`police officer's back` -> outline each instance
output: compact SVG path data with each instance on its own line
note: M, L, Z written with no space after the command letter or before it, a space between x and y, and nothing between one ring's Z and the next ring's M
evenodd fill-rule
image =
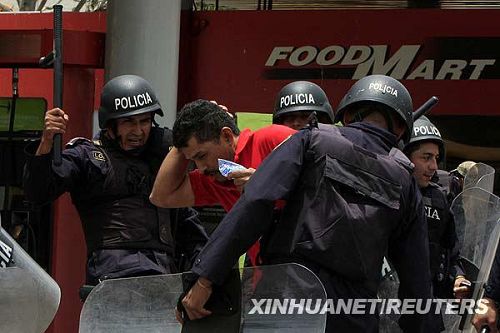
M88 258L87 267L87 282L93 284L102 279L129 276L169 273L181 268L180 257L174 262L174 248L185 247L179 252L188 252L192 255L195 248L203 244L204 232L197 227L195 214L189 209L177 210L160 209L150 203L148 197L158 169L171 144L171 131L153 126L155 113L162 117L163 113L153 90L147 81L135 75L123 75L110 80L103 88L99 113L99 125L102 129L94 141L78 137L69 142L62 154L62 164L57 166L51 162L51 150L54 133L64 133L69 120L68 116L63 110L55 109L46 112L45 127L41 141L34 155L28 156L24 178L24 186L28 199L38 204L50 202L66 191L70 193L82 221L87 247ZM185 237L178 247L173 239L186 234L186 228L192 231L193 238ZM175 223L186 220L194 223Z
M392 149L400 138L408 141L413 120L411 99L405 88L397 81L385 76L370 76L357 82L342 100L336 117L343 120L346 127L340 128L322 124L301 131L285 142L268 157L246 186L243 195L212 236L193 267L205 286L210 281L217 284L222 283L228 271L241 253L260 235L265 235L261 254L266 263L297 262L304 264L316 273L324 284L328 297L336 301L340 299L375 299L378 286L383 256L388 252L401 278L400 298L431 298L431 288L428 257L427 231L421 197L409 171L410 162L400 151ZM377 314L356 315L337 313L328 317L327 332L378 332ZM413 315L402 319L401 325L408 331L428 332L426 316ZM183 302L188 312L201 313L198 304L203 304L203 294L194 288ZM274 227L271 215L274 200L285 199L286 203L281 220Z

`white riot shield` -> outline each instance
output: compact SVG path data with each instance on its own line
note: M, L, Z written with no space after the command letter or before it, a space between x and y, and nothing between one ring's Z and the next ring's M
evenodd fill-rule
M88 296L83 306L80 318L79 332L95 333L104 332L108 333L147 332L181 332L181 325L176 321L174 313L178 299L182 292L182 274L174 274L172 275L164 275L106 280L97 285Z
M460 248L460 255L467 261L466 265L472 264L471 270L475 267L478 271L481 266L487 248L489 244L489 239L497 223L500 206L498 197L489 192L477 187L463 190L454 201L452 205L452 210L455 216L456 230Z
M464 179L463 191L464 190L474 187L478 187L483 189L488 192L492 193L493 189L495 169L487 164L481 163L476 163L469 169Z
M52 321L56 313L59 306L61 294L60 289L56 282L15 242L5 230L0 227L0 246L2 249L2 257L7 253L12 254L10 267L0 268L0 332L18 333L35 332L45 332Z
M500 198L478 187L475 187L464 190L453 202L452 209L455 215L455 220L457 228L457 234L460 246L460 251L461 261L465 270L466 277L473 282L473 293L472 297L477 301L482 297L483 293L484 285L487 281L498 245L500 234ZM469 314L457 319L458 316L448 316L445 320L447 327L447 331L452 332L462 331L465 332L474 332L475 330L471 324L473 314Z
M107 280L99 284L89 295L83 307L80 319L80 333L95 333L104 332L108 333L147 332L183 332L187 333L221 331L221 324L216 324L219 330L214 330L214 321L208 317L199 321L195 325L182 327L177 322L174 314L178 299L183 291L183 274L167 275ZM327 314L307 313L307 299L318 300L323 305L326 299L326 293L319 279L307 268L294 264L244 268L239 274L241 283L241 302L238 317L239 324L236 332L324 332ZM216 318L222 322L226 319L222 315ZM293 307L293 313L288 314L289 309ZM226 327L224 331L233 332Z
M326 324L326 314L319 312L327 298L325 290L321 282L316 275L304 266L296 264L283 264L279 265L265 266L244 269L242 277L242 333L276 332L299 333L305 332L318 333L324 333Z
M37 331L37 322L30 319L39 317L39 309L37 305L37 283L26 270L15 267L0 268L0 332L43 332L40 330Z

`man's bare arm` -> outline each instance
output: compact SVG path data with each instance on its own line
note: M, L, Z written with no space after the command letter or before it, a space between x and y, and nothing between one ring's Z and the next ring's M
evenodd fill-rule
M45 113L44 122L44 128L39 146L35 154L37 156L48 154L52 150L53 140L55 134L64 134L68 123L69 119L68 115L62 110L58 108L53 109L49 110Z
M188 161L180 151L174 147L166 156L158 172L150 197L150 201L156 206L166 208L176 208L193 206L195 202L195 198L187 172Z

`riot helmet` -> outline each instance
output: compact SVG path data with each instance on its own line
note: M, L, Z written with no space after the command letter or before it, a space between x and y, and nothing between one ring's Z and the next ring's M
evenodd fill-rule
M98 112L99 120L99 127L102 129L107 128L109 120L138 115L145 113L153 112L158 115L163 116L160 104L152 87L145 79L135 75L121 75L110 80L104 86L101 95L100 107Z
M284 86L277 95L273 115L273 124L282 124L283 120L282 117L288 114L298 112L311 112L315 111L320 121L324 123L333 123L333 110L323 89L314 83L306 81L295 81Z
M370 75L358 80L349 90L340 102L337 108L335 116L335 122L339 121L343 121L343 117L346 111L353 110L362 103L366 103L375 102L389 110L394 112L405 125L406 130L402 140L407 143L411 135L413 124L413 109L411 96L402 83L391 77L384 75Z
M421 116L420 118L416 119L413 125L410 141L404 146L404 152L408 154L408 151L411 151L411 147L419 143L425 142L429 141L435 143L439 148L440 161L444 156L445 151L444 146L444 142L438 129L427 117Z

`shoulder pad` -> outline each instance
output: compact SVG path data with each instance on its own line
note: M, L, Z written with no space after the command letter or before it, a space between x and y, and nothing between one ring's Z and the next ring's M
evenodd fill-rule
M402 151L396 148L392 148L389 153L389 157L391 158L407 169L408 171L413 172L414 166L414 165Z
M168 147L168 146L172 145L173 137L172 131L168 128L152 127L150 133L149 139L152 144L157 145L163 145Z
M75 137L68 142L65 147L68 148L74 147L80 144L87 143L93 144L92 143L94 142L86 138L82 137Z
M339 127L331 124L327 124L319 123L318 124L317 128L324 131L332 131L336 134L341 134Z

